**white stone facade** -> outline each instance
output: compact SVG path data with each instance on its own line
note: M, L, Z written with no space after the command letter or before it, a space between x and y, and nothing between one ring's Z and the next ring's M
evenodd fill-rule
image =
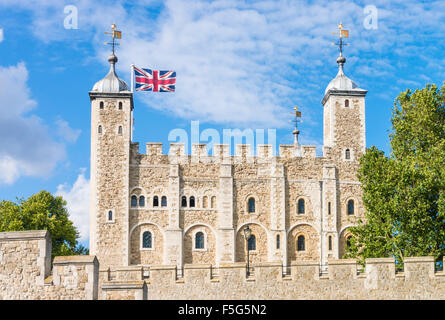
M246 262L247 246L242 230L248 225L256 239L255 250L249 250L249 258L252 263L279 261L285 266L290 266L292 260L314 260L325 266L328 258L338 259L344 255L348 230L363 214L360 185L356 176L359 160L365 149L365 89L346 90L332 87L325 94L323 101L324 127L323 157L316 157L315 146L280 145L278 156L272 156L270 145L259 145L257 156L251 156L250 145L237 145L235 155L229 155L229 145L215 145L213 155L207 155L206 145L200 144L192 145L192 155L186 155L184 144L171 143L169 154L162 154L162 143L147 143L146 154L139 154L139 144L132 142L133 95L130 91L114 92L90 92L92 116L91 120L91 220L90 253L98 257L102 267L150 266L156 264L173 264L180 268L185 264L205 263L218 266L222 263ZM255 210L249 210L249 198L255 200ZM204 244L196 245L198 232ZM304 210L298 209L300 201L304 201ZM298 237L304 237L304 244L298 244ZM143 244L144 232L147 239L146 248Z

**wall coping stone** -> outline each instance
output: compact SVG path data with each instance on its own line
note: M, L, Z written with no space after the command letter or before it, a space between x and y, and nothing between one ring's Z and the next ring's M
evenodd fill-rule
M65 264L73 264L77 263L86 264L93 264L98 262L96 256L79 255L77 256L59 256L55 257L53 263L54 265Z
M150 266L150 271L155 270L176 270L177 268L177 266L175 265L169 265L155 264Z
M190 270L191 269L208 269L212 268L212 265L210 264L185 264L184 267L184 269Z
M141 289L145 286L145 281L115 281L111 282L106 282L102 284L102 289L105 290L110 290L131 289Z
M393 264L395 263L395 259L392 257L388 257L390 258L369 258L365 259L365 264L381 264L386 263Z
M425 262L434 262L435 260L433 256L426 256L424 257L405 257L404 259L404 263L408 263Z
M320 264L319 262L314 260L312 261L294 260L292 261L291 262L291 266L319 266Z
M0 241L3 240L11 241L12 240L29 240L36 239L49 238L49 232L46 230L28 230L26 231L22 231L4 232L0 232Z
M247 263L243 262L236 262L232 263L223 263L219 265L219 268L245 268L247 267Z
M331 265L355 265L357 264L357 260L355 259L328 259L328 266Z

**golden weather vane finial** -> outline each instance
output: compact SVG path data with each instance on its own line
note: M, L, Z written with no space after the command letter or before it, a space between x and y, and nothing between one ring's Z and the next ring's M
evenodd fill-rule
M116 29L116 25L113 23L111 26L112 32L105 32L103 33L112 35L112 41L108 43L106 41L105 44L107 45L111 45L113 54L114 54L114 50L116 45L121 45L114 40L118 39L122 39L122 32L117 30Z
M345 38L349 38L349 30L345 30L343 25L341 21L340 24L338 26L339 32L337 33L333 32L333 35L337 35L339 38L339 42L337 43L333 43L333 45L337 45L339 46L340 56L342 56L343 45L344 46L350 45L342 40Z
M294 122L295 124L295 129L293 130L294 138L294 142L297 147L298 145L298 136L300 132L299 131L297 127L298 119L299 118L301 118L301 111L298 111L298 107L296 104L294 107L294 112L290 112L293 116L294 114L295 119L291 121ZM290 121L292 120L288 120Z

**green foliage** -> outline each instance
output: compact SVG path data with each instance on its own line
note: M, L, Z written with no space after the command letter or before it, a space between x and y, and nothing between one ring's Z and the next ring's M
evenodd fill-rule
M409 90L401 93L395 101L392 116L392 130L390 137L392 151L390 157L386 157L383 152L372 146L360 160L359 179L362 184L365 210L365 219L351 229L353 236L346 256L359 258L363 263L365 258L394 256L398 263L403 263L404 257L415 256L433 256L440 260L445 253L445 90L445 84L440 90L434 85L428 85L424 88L413 93Z
M0 201L0 231L48 230L51 236L52 242L52 257L57 256L88 254L88 250L77 243L79 235L72 221L69 220L69 215L66 208L66 202L59 196L55 197L47 191L42 191L33 195L26 200L22 199L18 199L17 203L9 201Z

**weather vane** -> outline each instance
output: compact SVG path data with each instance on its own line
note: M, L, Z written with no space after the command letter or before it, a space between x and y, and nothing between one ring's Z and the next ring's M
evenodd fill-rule
M295 119L291 121L295 123L295 129L293 130L294 138L294 142L297 147L298 145L298 136L300 132L299 131L297 127L298 119L299 118L301 118L301 112L299 111L297 106L294 107L294 112L291 112L291 114L295 116Z
M114 24L111 25L112 31L113 32L105 32L103 33L112 35L112 41L107 43L108 42L103 43L106 45L111 45L112 47L112 52L114 56L115 47L116 45L120 45L117 41L116 43L116 39L120 39L122 38L122 34L121 31L116 30L116 25Z
M344 38L348 38L349 36L349 30L344 30L344 26L343 26L341 21L338 27L339 31L338 33L334 32L333 31L333 35L335 35L339 36L339 41L336 43L332 43L332 45L337 45L339 46L340 56L342 56L343 45L344 46L346 46L350 44L343 41Z

